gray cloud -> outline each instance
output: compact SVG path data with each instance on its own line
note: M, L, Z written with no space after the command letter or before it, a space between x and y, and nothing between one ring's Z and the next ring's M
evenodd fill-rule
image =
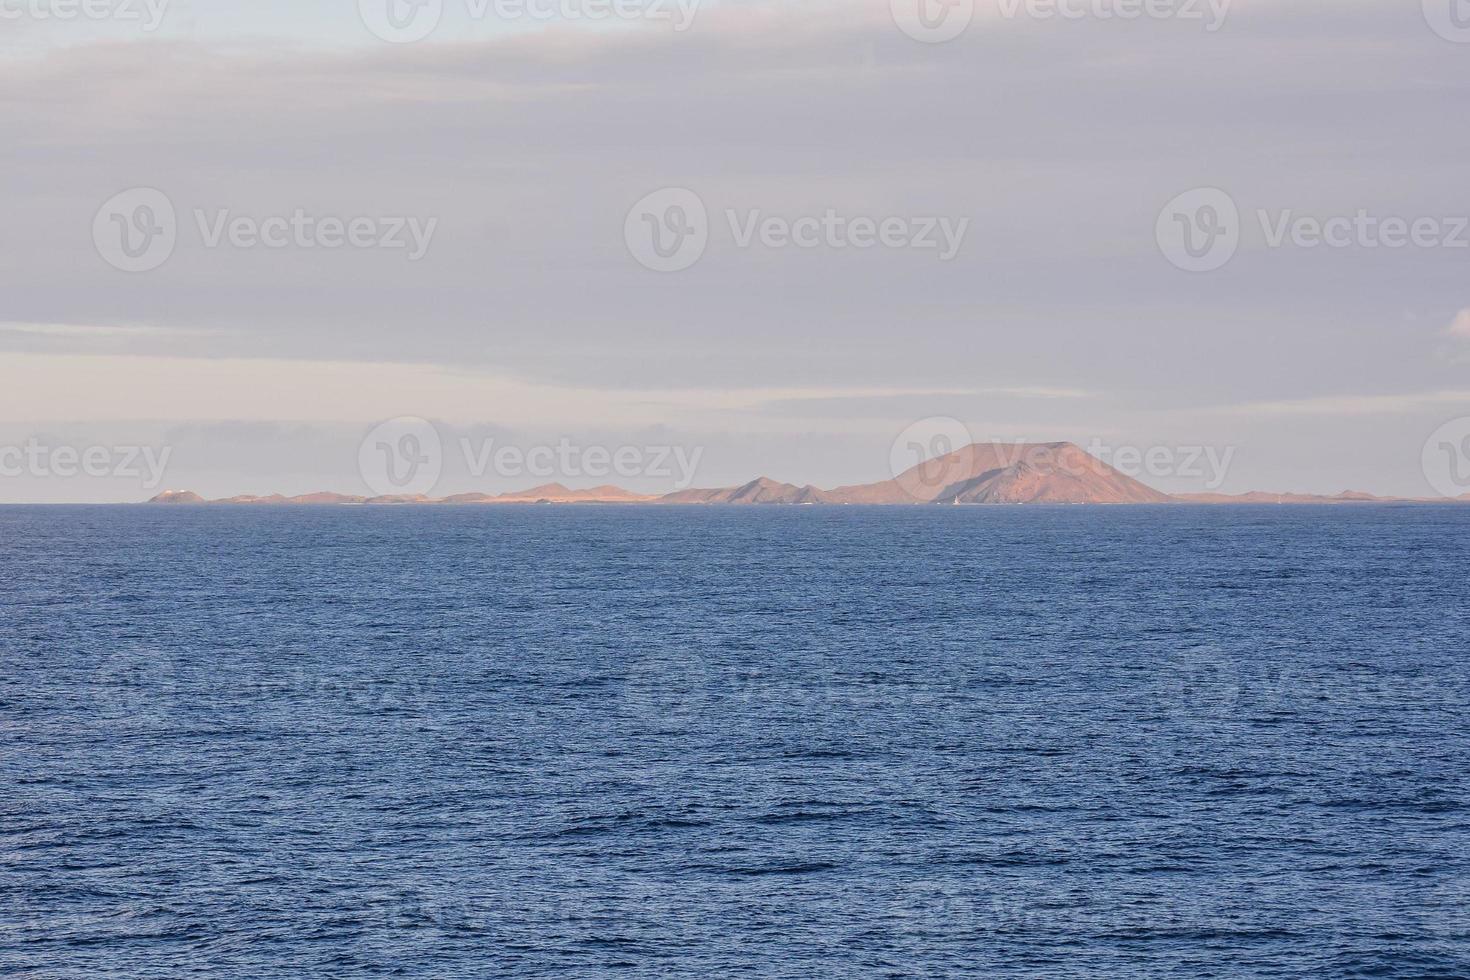
M1 319L13 322L170 328L157 334L0 334L0 351L413 362L489 369L548 384L611 389L843 385L958 389L1045 386L1107 392L1095 430L1222 405L1454 389L1461 366L1436 355L1444 312L1465 307L1465 251L1268 249L1250 237L1231 265L1213 275L1185 275L1164 262L1152 235L1159 208L1182 189L1226 187L1249 216L1258 208L1327 215L1359 210L1406 216L1470 213L1462 172L1467 155L1465 50L1430 33L1415 4L1240 2L1217 35L1181 23L1008 23L985 17L949 45L919 45L892 28L883 3L854 8L711 7L686 35L656 29L593 33L567 29L489 41L328 48L304 43L157 38L76 45L10 59L0 67L4 226L0 230ZM738 248L723 225L726 208L791 218L832 208L849 215L956 215L972 220L964 248L952 263L919 252ZM317 216L416 215L440 220L427 256L412 264L400 252L203 248L194 209L260 217L303 209ZM132 185L163 189L180 212L180 244L162 269L131 276L106 266L91 245L92 217L103 200ZM666 185L695 189L715 225L709 250L690 271L662 276L637 266L621 240L625 214L642 195ZM800 418L821 414L808 403L777 408ZM1007 417L1044 420L1018 402ZM855 414L885 418L885 406L866 405Z

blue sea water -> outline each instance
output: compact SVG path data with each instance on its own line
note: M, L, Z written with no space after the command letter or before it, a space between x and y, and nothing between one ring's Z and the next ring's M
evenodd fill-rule
M0 508L0 974L9 977L1297 977L1470 976L1470 652L1470 506L1358 508Z

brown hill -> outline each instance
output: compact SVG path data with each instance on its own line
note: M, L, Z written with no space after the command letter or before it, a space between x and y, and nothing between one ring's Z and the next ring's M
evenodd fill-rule
M202 496L190 491L182 491L166 490L151 498L147 503L154 504L201 504L206 502Z
M605 485L582 491L574 491L576 502L614 503L625 503L650 502L658 499L656 495L649 495L639 494L611 485Z
M506 493L499 496L500 500L529 500L561 498L568 496L573 492L563 484L557 483L546 484L523 491Z
M918 465L886 482L838 488L828 494L833 502L867 504L954 503L969 504L1020 504L1024 503L1113 504L1169 503L1171 498L1122 473L1068 442L1040 444L975 444Z
M369 498L364 502L369 505L405 505L424 504L433 502L430 498L422 494L412 495L385 495Z
M312 505L362 504L366 498L356 495L347 495L330 492L317 492L290 497L287 502L294 504Z
M800 487L762 477L738 487L715 489L693 489L672 493L660 498L660 502L672 504L813 504L833 502L827 493L813 486Z
M489 504L498 502L498 497L482 493L461 493L444 498L439 502L443 504L456 505Z

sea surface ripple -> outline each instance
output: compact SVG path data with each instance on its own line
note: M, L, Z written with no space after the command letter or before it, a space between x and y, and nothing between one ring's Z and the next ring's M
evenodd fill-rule
M920 508L0 508L0 975L19 977L1046 977L1470 977L1470 650L1470 507Z

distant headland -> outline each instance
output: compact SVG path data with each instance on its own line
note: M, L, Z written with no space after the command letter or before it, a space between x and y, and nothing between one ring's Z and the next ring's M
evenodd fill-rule
M762 477L738 486L684 490L662 495L643 495L608 484L578 491L556 483L504 494L465 493L439 498L417 495L369 496L322 492L299 495L239 496L210 500L190 491L167 490L146 502L165 505L480 505L575 504L750 505L988 505L1049 504L1102 505L1161 504L1341 504L1400 502L1470 502L1470 493L1455 499L1385 497L1350 491L1335 495L1251 492L1237 495L1214 493L1165 494L1121 472L1070 442L1029 444L976 443L919 464L889 480L825 490L811 485L799 486Z

